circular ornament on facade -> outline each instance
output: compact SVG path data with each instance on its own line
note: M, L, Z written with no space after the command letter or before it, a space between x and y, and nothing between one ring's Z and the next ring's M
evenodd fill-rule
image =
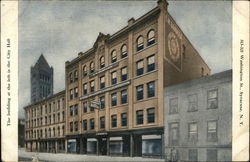
M178 41L176 35L172 32L170 32L168 36L168 50L169 48L170 55L173 60L174 61L176 62L180 57L180 50Z

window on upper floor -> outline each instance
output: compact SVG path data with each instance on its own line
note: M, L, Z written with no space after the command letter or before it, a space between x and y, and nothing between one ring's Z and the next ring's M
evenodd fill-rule
M127 103L127 90L125 89L126 90L122 90L121 93L121 104L123 104Z
M188 112L193 112L198 110L197 101L198 103L197 94L191 94L193 95L189 95L188 98Z
M208 121L207 124L207 141L212 142L218 141L217 140L217 121L215 120L213 121Z
M116 106L117 104L117 93L112 93L111 96L111 104L112 106Z
M70 132L73 132L73 122L70 122L69 124Z
M93 73L95 70L94 66L94 62L91 62L90 65L90 73Z
M175 122L177 123L170 123L169 126L169 145L172 146L177 146L179 143L179 123Z
M147 65L148 63L147 67L147 71L149 72L155 70L155 55L152 55L148 57L147 60Z
M147 110L147 122L150 123L154 123L155 121L155 108L150 108L148 109Z
M70 100L74 99L73 98L73 89L70 89ZM49 112L51 112L51 103L49 107Z
M90 128L92 131L95 127L95 124L94 119L93 117L91 120L90 118Z
M214 109L218 108L218 90L216 89L212 89L214 90L209 90L208 93L207 101L208 107L208 109Z
M197 123L195 122L191 123L189 123L188 126L188 137L190 142L197 142L198 138L198 132Z
M87 95L87 83L86 83L84 84L83 85L83 95Z
M103 116L101 117L100 118L100 129L106 128L105 127L105 117Z
M101 96L99 99L100 101L100 109L104 109L105 107L105 96Z
M87 111L87 102L83 102L83 112L86 113Z
M127 67L123 67L121 70L121 81L123 81L127 80L128 76L127 78Z
M78 131L78 121L75 121L74 123L75 127L75 131Z
M137 100L142 100L143 98L143 85L140 85L136 87L137 96Z
M125 44L123 44L121 48L121 58L123 58L127 57L128 53L127 55L127 45Z
M127 113L122 113L121 116L121 126L123 127L127 126Z
M149 46L155 43L155 32L152 28L148 33L147 38L147 45Z
M78 81L78 70L75 70L74 73L74 81Z
M100 68L104 68L105 67L105 63L104 56L101 56L100 59Z
M78 104L75 104L74 107L74 115L78 115Z
M113 63L117 61L117 55L116 50L113 50L111 53L111 63Z
M60 127L58 126L57 131L57 133L58 131L57 136L60 136Z
M90 112L93 112L95 107L94 106L93 101L94 103L94 99L91 99L89 103Z
M111 118L111 127L113 128L117 127L117 115L112 115Z
M117 83L117 72L115 71L111 73L111 81L112 85Z
M73 74L71 73L70 72L69 77L70 83L73 83Z
M170 110L169 108L169 114L177 114L178 112L178 98L177 97L175 98L171 98L169 102L169 106Z
M71 105L70 108L70 116L73 116L73 112L74 110L73 109L73 105Z
M57 121L60 122L60 113L58 113L57 117L58 117Z
M95 89L94 81L93 79L90 83L90 92L93 93Z
M87 66L85 65L84 64L82 69L83 71L83 75L82 73L83 77L87 76Z
M101 76L100 79L100 89L105 88L105 76Z
M143 124L143 110L137 110L136 113L136 121L137 125Z
M136 64L137 68L136 74L138 75L136 76L139 76L143 74L144 73L143 60L139 60Z
M77 98L78 96L78 87L75 87L74 90L75 94L74 97Z
M83 130L87 130L87 120L83 120Z
M155 95L155 81L153 81L148 83L147 83L148 97L148 98L156 96Z
M143 49L144 47L144 43L143 36L139 36L137 39L136 44L137 42L137 51L139 51Z

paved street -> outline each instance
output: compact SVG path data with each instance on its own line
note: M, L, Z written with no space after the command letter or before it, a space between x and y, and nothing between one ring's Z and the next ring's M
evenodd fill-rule
M118 157L102 156L88 155L70 154L64 154L60 153L56 154L50 153L45 153L29 152L25 152L23 148L22 148L20 149L19 150L19 161L30 161L35 157L39 159L39 161L63 161L67 162L68 161L77 162L81 161L85 162L89 161L91 162L104 161L112 162L127 161L147 161L151 162L164 161L163 159L154 159L150 158L132 157L134 158L128 157Z

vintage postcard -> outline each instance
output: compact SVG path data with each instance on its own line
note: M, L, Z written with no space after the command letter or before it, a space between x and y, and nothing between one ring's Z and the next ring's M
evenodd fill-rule
M1 161L103 161L167 161L171 162L184 161L249 161L249 1L173 1L169 0L125 1L37 0L27 0L13 1L3 0L1 4Z

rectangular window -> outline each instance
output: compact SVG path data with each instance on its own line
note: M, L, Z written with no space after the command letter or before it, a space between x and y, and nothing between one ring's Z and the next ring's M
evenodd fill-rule
M189 161L198 161L198 153L197 149L189 149L188 155L189 157Z
M70 132L73 132L73 122L70 122L70 127L69 125L70 129Z
M170 100L170 109L169 114L177 114L178 112L178 98L173 98L171 99Z
M90 92L93 93L94 91L94 86L95 88L94 84L94 80L90 82Z
M144 72L143 64L143 60L141 60L136 63L137 67L137 76L142 75Z
M105 77L103 76L101 77L100 78L100 89L105 88Z
M105 127L105 117L103 116L104 117L100 117L100 129L106 128Z
M90 128L92 131L95 127L94 119L92 119L94 118L90 119Z
M136 87L137 95L137 100L142 100L143 98L143 85L140 85Z
M87 84L83 84L83 95L87 95Z
M117 71L111 73L111 81L112 85L117 83L117 73L116 72Z
M121 126L123 127L127 126L127 113L122 113L121 116Z
M188 112L198 111L196 110L198 110L197 101L198 103L197 94L192 94L194 95L189 95L188 98Z
M197 123L189 123L188 128L188 137L190 142L197 142L198 138L198 132Z
M99 99L100 101L100 109L104 109L105 107L105 96L101 96Z
M76 87L75 89L74 87L75 95L74 97L77 98L78 96L78 87Z
M73 98L73 89L70 89L70 100L74 99ZM50 112L51 110L51 103L50 105Z
M74 115L78 115L78 104L75 104L74 107Z
M71 104L70 109L70 116L73 116L73 106Z
M84 102L83 105L83 112L86 113L87 111L87 102Z
M142 124L143 124L143 110L139 110L137 111L136 112L136 117L137 125Z
M169 145L171 146L175 146L179 144L179 123L170 123L169 126Z
M208 121L207 124L207 141L213 142L217 141L217 121Z
M74 126L75 124L75 131L78 131L78 121L75 121Z
M155 82L153 81L148 83L147 83L148 97L148 98L156 96L155 95Z
M90 112L92 112L94 111L94 106L93 102L94 100L93 99L89 102L90 106L89 104Z
M111 96L111 102L112 106L116 106L117 104L117 93L112 93Z
M217 161L217 150L215 149L208 149L207 152L207 161Z
M150 55L147 59L147 64L148 62L147 68L148 72L155 70L155 57L153 54L151 57Z
M87 130L87 120L83 120L83 129L86 130Z
M218 108L218 91L219 90L216 89L208 91L208 99L207 103L208 105L208 109L214 109Z
M58 113L58 122L60 122L60 113Z
M127 80L127 67L125 67L121 69L121 81L123 81Z
M112 115L111 117L111 121L112 123L111 124L112 128L117 127L117 115Z
M147 110L147 117L148 123L154 123L155 121L155 108L150 108L148 109Z
M127 103L127 90L122 90L121 93L121 104L123 104Z

